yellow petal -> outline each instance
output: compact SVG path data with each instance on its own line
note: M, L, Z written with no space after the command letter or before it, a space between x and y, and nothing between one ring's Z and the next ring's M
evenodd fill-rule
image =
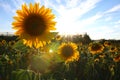
M39 11L39 3L35 3L34 6L34 13L38 13Z
M29 11L32 13L34 10L32 3L30 3Z
M24 13L24 15L28 16L27 15L29 14L29 10L26 4L24 4L23 6L22 4L22 9Z

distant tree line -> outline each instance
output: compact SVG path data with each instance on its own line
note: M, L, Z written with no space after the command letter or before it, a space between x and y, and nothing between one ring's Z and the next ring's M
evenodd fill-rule
M82 42L84 44L89 44L91 42L98 41L102 43L105 43L103 42L108 41L114 44L120 44L120 40L110 39L106 40L106 39L92 40L88 34L86 33L82 35L80 34L73 35L72 37L70 36L66 37L68 38L63 37L66 38L64 39L70 38L72 42L77 43ZM0 41L4 40L9 41L13 41L11 40L18 41L19 40L18 36L12 35L13 36L5 35L0 35ZM56 34L58 33L53 33Z
M0 35L0 41L4 40L9 41L14 41L12 40L17 41L18 40L18 36L13 36L15 35L11 36Z

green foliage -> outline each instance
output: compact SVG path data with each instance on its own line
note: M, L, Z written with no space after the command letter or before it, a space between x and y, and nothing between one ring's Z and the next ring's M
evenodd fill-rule
M29 70L19 69L20 70L13 71L12 74L11 80L38 80L39 76L33 72Z
M15 49L19 51L22 51L23 53L27 53L27 52L29 48L30 47L27 47L24 45L22 40L18 40L20 41L17 41L13 47Z

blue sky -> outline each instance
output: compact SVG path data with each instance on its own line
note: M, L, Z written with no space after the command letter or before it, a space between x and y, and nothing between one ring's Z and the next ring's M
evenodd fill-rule
M120 0L0 0L0 32L15 32L13 31L11 23L14 21L12 17L16 15L16 11L17 9L21 9L21 5L24 3L30 4L28 3L32 2L31 3L39 2L40 4L40 6L45 5L45 7L51 8L53 12L56 16L55 21L57 22L56 26L57 30L60 34L81 34L87 33L91 38L92 39L120 39L120 4Z

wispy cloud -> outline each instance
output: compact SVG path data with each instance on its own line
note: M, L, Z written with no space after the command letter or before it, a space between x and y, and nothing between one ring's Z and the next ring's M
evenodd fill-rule
M78 31L78 28L80 28L80 26L83 27L87 25L91 24L101 17L103 16L100 14L95 14L95 15L90 17L85 20L80 20L81 16L85 14L86 13L87 13L93 9L97 6L97 2L98 3L102 0L67 0L63 1L57 0L53 1L45 0L35 0L35 2L40 2L44 3L45 6L50 7L55 11L58 16L56 16L57 25L56 26L58 31L61 31L66 32L66 28L67 29L70 29L68 30L67 30L68 32L72 30L73 33ZM63 29L64 26L64 31ZM55 2L57 3L54 3Z
M74 1L74 6L70 6L73 5L72 2L73 0L71 0L71 2L69 2L69 0L66 2L67 4L66 5L63 5L62 6L61 5L58 7L57 11L61 16L71 16L73 18L73 17L76 17L76 18L81 17L82 15L90 11L90 10L92 10L93 8L95 8L96 5L100 0L85 0L81 2L79 0L76 0ZM70 3L68 4L68 3ZM71 4L70 4L71 3Z
M0 7L2 7L6 12L11 13L15 13L15 11L19 8L21 8L21 5L26 2L23 0L12 0L8 2L3 2L5 1L1 2L0 3ZM14 3L12 4L8 3L10 2Z
M113 7L104 13L110 13L118 11L120 11L120 4L118 5L117 5Z
M26 2L23 0L11 0L13 4L16 9L21 8L21 5Z
M39 5L44 5L46 7L51 7L52 5L51 6L52 1L46 0L35 0L33 1L41 4Z
M58 21L57 25L58 24L57 26L59 30L59 27L61 31L63 29L60 27L63 27L61 26L66 27L72 30L73 32L73 28L76 32L79 30L77 29L81 27L79 26L84 27L86 24L87 22L88 25L92 23L97 19L101 17L101 15L97 15L93 16L88 19L82 21L77 19L80 19L80 17L94 8L95 8L96 4L101 0L97 0L93 1L95 0L90 1L92 0L87 0L83 2L80 2L80 4L79 4L79 0L75 0L77 1L75 2L73 8L72 6L71 8L72 2L68 2L71 3L71 4L67 4L67 6L63 5L60 5L58 8L57 12L59 13L59 17L57 17L57 23Z
M56 0L56 2L60 4L61 2L61 0Z
M0 7L1 7L8 13L12 13L10 12L14 13L16 11L11 7L12 6L7 3L0 3Z
M114 7L107 9L109 10L107 10L106 9L110 6L105 6L104 11L105 9L106 11L103 12L101 8L99 7L100 5L99 3L105 0L30 0L30 1L35 2L40 2L40 5L44 5L44 6L52 9L54 14L56 15L56 17L55 19L57 23L56 25L57 31L61 32L72 33L78 33L76 32L82 33L86 32L93 38L91 39L96 39L107 38L105 39L111 38L112 35L114 38L118 38L116 37L119 36L119 28L118 30L120 24L120 20L118 18L120 17L114 18L114 17L119 14L114 13L113 15L113 12L117 12L120 11L120 4L118 5L112 6ZM0 1L0 7L1 7L7 12L13 14L17 9L21 8L21 5L26 2L26 3L30 2L27 0L10 0L11 3L9 4L6 0L6 3L5 4L3 0L2 4ZM94 12L91 10L95 10ZM95 9L98 8L98 10ZM90 15L88 14L89 12L90 14ZM86 15L87 13L87 17ZM91 12L93 13L90 13Z
M85 1L77 0L65 0L63 5L63 3L63 2L59 0L55 0L56 2L55 4L53 1L45 0L34 0L35 2L39 2L44 3L44 5L48 6L46 7L51 7L53 9L57 12L57 15L58 13L60 17L63 16L67 16L71 17L69 16L73 17L73 16L78 18L78 15L80 17L81 16L94 8L95 8L97 3L101 1L102 0L83 0ZM58 4L60 5L55 5ZM62 4L60 4L61 2Z
M66 0L66 7L71 8L77 7L78 5L81 1L79 0ZM72 5L71 6L71 4L72 4Z
M120 20L119 20L115 22L115 24L119 24L120 26Z
M111 39L111 37L112 39L111 34L112 36L115 31L116 30L112 28L111 29L109 25L109 27L107 26L98 26L96 27L92 27L87 30L87 32L90 36L91 37L93 38L91 39L102 39L106 38L107 39ZM108 36L108 34L109 34L109 35Z
M105 21L109 21L112 20L112 16L110 16L106 18L105 17Z
M97 20L103 16L102 14L97 14L93 16L81 21L82 24L84 25L89 25L93 23L95 23L96 19ZM87 23L88 24L86 24L86 23Z

